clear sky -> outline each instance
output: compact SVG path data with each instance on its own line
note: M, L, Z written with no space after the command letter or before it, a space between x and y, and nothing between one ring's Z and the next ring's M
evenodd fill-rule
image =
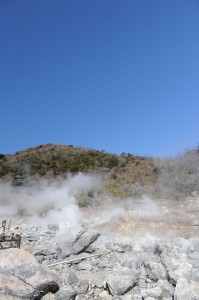
M0 153L8 154L41 144L52 143L87 147L119 154L123 152L139 155L148 155L153 156L174 155L199 144L199 0L0 0Z

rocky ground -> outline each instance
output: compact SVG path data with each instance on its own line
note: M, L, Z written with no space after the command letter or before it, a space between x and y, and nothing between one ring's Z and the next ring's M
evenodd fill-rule
M138 215L127 208L120 214L100 223L100 216L95 216L95 220L87 216L92 214L87 210L83 211L87 221L74 228L69 228L63 225L49 224L45 227L23 223L13 224L13 231L22 235L21 249L8 249L0 251L0 299L16 300L21 299L66 300L102 299L107 300L111 299L118 300L167 300L171 299L182 300L199 300L199 197L194 193L186 202L168 206L163 202L157 204L161 212L156 215ZM67 262L63 264L55 264L63 261Z

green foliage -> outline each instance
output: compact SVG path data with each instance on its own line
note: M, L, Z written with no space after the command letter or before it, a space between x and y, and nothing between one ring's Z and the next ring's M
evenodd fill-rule
M107 166L108 168L112 168L118 166L119 162L119 159L115 156L110 156L107 160Z
M127 179L127 183L130 184L140 180L143 182L150 180L150 176L153 176L153 169L150 165L147 158L137 157L130 154L125 154L117 155L91 149L86 149L69 145L70 146L47 144L49 145L40 145L34 148L30 148L24 151L20 151L13 155L7 156L3 159L0 160L0 176L3 177L9 175L17 182L21 182L20 179L29 176L48 176L54 177L58 176L65 177L68 172L74 174L79 172L88 173L93 172L110 173L118 175L113 179L115 180L108 183L107 188L113 194L119 194L123 196L128 194L126 190L123 186ZM123 176L128 173L127 177Z

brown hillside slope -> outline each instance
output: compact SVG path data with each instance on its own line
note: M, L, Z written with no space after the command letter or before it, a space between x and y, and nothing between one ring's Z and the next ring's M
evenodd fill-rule
M21 151L11 155L0 156L0 179L4 181L11 181L16 185L24 184L26 178L37 176L51 180L59 176L60 177L66 178L68 172L69 173L75 174L79 172L90 173L96 173L111 174L107 188L110 189L115 186L117 191L120 185L126 185L126 190L128 185L136 183L143 185L154 183L156 176L156 169L151 158L136 156L129 154L116 155L92 149L62 145L49 144L45 145L41 145Z
M198 149L189 151L183 155L178 157L165 159L153 159L149 157L143 157L130 154L125 154L117 155L93 149L62 145L49 144L45 145L41 145L21 151L11 155L0 154L0 182L10 181L14 186L30 184L41 179L52 181L58 178L67 178L67 173L76 174L79 172L90 174L94 173L103 174L104 190L113 196L120 197L139 196L143 193L157 197L180 199L188 196L194 191L199 194L199 153Z

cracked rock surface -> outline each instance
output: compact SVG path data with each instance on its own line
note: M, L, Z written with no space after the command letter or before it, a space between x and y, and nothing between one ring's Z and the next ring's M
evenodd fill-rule
M199 300L199 238L195 237L187 239L176 237L166 237L160 238L149 236L136 240L111 235L91 229L82 228L74 234L73 240L60 242L56 238L56 229L52 231L36 226L23 225L21 230L18 226L17 232L22 234L22 249L9 249L0 251L0 299L10 300L25 299L66 300L179 300ZM64 261L69 261L69 263L55 264ZM100 253L100 256L92 256ZM42 240L38 239L42 236Z
M41 299L43 295L49 292L54 292L58 290L58 286L53 279L37 261L33 255L22 249L14 248L9 249L0 251L0 299L7 299L3 297L7 297L9 299Z

